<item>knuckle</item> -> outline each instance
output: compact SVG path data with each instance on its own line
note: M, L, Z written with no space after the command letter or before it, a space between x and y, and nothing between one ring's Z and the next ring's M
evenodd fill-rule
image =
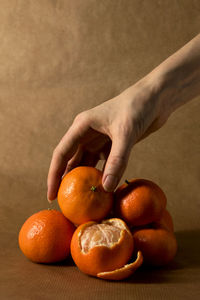
M110 164L114 166L125 165L127 161L127 158L124 156L119 155L116 155L112 156L110 160Z
M89 117L88 111L84 111L82 112L77 115L76 116L74 119L74 123L82 123L88 121Z
M76 116L74 119L74 123L76 122L80 122L78 121L82 120L83 116L83 113L80 113L77 115Z
M133 126L132 122L129 121L127 120L119 124L118 131L119 136L124 137L126 139L128 139L132 137L133 133Z

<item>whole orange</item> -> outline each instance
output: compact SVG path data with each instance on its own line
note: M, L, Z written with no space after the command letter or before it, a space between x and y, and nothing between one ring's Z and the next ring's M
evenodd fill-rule
M75 226L68 220L64 217L62 213L56 210L52 209L53 210L43 210L34 214L28 218L22 226L18 238L19 246L24 255L31 260L38 263L52 263L60 261L65 259L70 253L70 244L73 233L75 230Z
M168 264L175 257L177 250L177 242L174 234L171 232L161 227L155 228L148 228L138 229L133 231L133 235L135 246L135 250L141 251L144 259L144 263L149 265L156 266L162 266Z
M75 263L81 271L89 275L98 276L99 273L113 271L124 266L128 262L132 255L134 247L133 238L126 224L122 220L115 218L111 219L105 220L99 224L95 222L90 222L83 224L78 227L73 235L71 242L71 254L73 259Z
M166 206L167 199L164 193L160 187L152 181L144 179L132 179L119 187L116 191L114 195L115 201L116 206L115 207L116 214L130 225L135 226L139 226L148 224L157 220L161 217L162 213Z
M75 224L81 224L92 220L95 221L99 221L105 218L110 211L112 207L113 201L113 193L107 192L103 189L102 182L102 172L92 167L85 166L81 166L72 170L64 176L60 185L57 197L60 208L63 214L71 221Z

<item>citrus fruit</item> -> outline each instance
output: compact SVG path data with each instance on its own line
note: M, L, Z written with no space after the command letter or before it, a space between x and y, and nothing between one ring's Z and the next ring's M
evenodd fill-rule
M102 182L102 172L93 167L81 166L72 170L63 177L58 193L58 203L63 214L71 221L75 224L81 224L92 220L95 221L99 221L105 218L111 210L113 202L113 193L107 192L103 189Z
M125 275L123 270L116 270L123 267L129 260L132 256L134 247L132 235L124 221L116 218L111 219L105 220L100 223L92 222L94 221L88 222L79 226L74 233L71 242L71 254L75 263L81 271L89 275L96 276L101 278L117 280L130 275L126 270ZM142 255L140 255L135 267L137 267L142 264ZM132 266L132 273L136 269ZM115 271L114 275L112 271Z
M22 226L19 235L18 239L20 248L24 255L31 260L35 262L42 263L51 263L60 261L65 259L70 253L70 244L73 233L75 230L75 226L68 220L64 217L62 213L56 210L52 209L53 210L43 210L34 214L28 218Z
M145 179L132 179L119 187L116 191L114 195L116 205L115 210L116 214L130 225L135 226L139 226L148 224L155 221L159 219L162 215L163 210L165 209L167 200L165 194L159 186L153 182Z
M172 217L167 209L165 209L162 214L161 218L152 224L152 227L156 228L160 228L161 227L166 229L172 232L174 232L174 226Z
M171 232L161 227L155 228L146 228L134 230L133 235L135 247L135 251L141 251L144 259L144 263L149 265L156 266L162 266L168 264L175 257L177 250L177 242L174 234Z

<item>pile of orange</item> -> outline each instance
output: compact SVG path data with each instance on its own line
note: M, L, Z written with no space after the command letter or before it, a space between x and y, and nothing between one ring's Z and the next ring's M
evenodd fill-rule
M151 181L143 179L134 179L125 183L113 193L104 191L102 184L102 172L92 167L85 167L81 166L74 169L67 173L62 180L58 193L58 203L62 212L53 209L41 211L29 217L23 225L19 233L19 245L24 255L34 262L43 263L51 263L63 260L68 257L70 253L77 267L86 274L104 279L115 280L121 280L133 274L143 263L155 266L162 266L168 264L175 256L177 249L177 244L174 232L172 217L166 209L167 198L159 186Z

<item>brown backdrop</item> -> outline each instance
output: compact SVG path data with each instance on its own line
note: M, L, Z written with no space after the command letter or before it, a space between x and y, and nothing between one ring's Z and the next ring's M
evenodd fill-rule
M122 283L109 283L85 276L76 269L71 262L54 266L44 266L31 263L19 251L17 241L18 231L27 217L35 212L48 207L46 196L46 179L52 151L73 120L77 113L94 106L113 97L145 75L161 62L191 39L200 31L200 0L114 0L34 1L0 0L0 167L0 194L1 250L2 256L1 269L2 299L87 299L184 299L198 299L200 295L199 283L200 279L199 241L200 231L200 199L199 195L200 169L199 118L200 110L199 97L177 110L170 118L164 127L134 147L124 178L141 177L155 180L164 190L168 199L168 208L173 216L179 244L179 251L174 263L163 270L140 270L130 279Z

